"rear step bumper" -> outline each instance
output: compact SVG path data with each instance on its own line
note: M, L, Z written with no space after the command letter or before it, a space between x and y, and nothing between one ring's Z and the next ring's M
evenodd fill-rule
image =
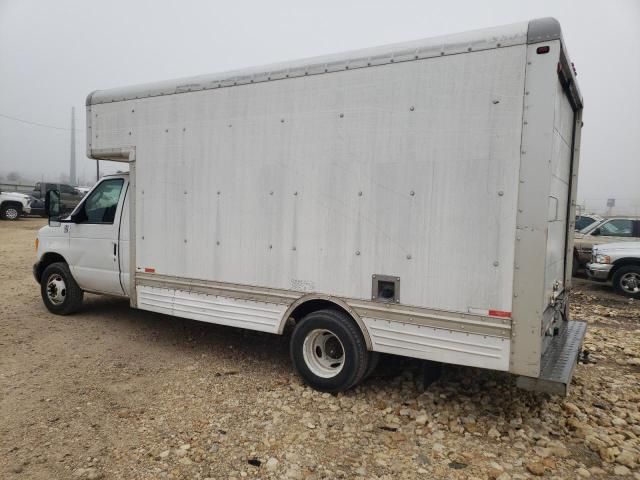
M566 396L581 349L587 326L586 322L574 321L567 321L561 323L561 330L551 341L541 359L541 369L539 378L519 376L516 381L517 386L526 390L537 391Z

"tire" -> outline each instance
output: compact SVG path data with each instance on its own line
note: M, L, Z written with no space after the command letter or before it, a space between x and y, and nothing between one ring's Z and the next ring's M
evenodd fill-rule
M628 266L623 266L616 270L611 281L616 292L623 295L633 298L640 298L640 266L634 265L626 265Z
M337 310L327 309L313 312L309 314L296 324L290 340L290 352L293 364L296 370L306 383L316 390L333 393L346 390L354 386L363 379L368 367L369 354L362 334L352 318L345 313Z
M0 207L0 218L7 220L11 220L13 221L18 220L22 213L22 208L10 203L9 204L5 204Z
M72 275L66 263L60 262L56 262L51 264L45 268L40 281L42 298L45 305L50 312L60 315L67 315L78 311L82 305L83 299L83 292L77 284Z

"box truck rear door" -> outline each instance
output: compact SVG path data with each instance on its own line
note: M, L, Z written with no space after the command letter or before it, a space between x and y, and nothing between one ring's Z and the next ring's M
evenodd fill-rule
M545 302L549 302L563 291L565 261L569 218L569 210L573 144L575 114L562 83L558 80L556 89L554 115L553 138L553 147L550 162L551 176L548 206L547 243L545 271Z

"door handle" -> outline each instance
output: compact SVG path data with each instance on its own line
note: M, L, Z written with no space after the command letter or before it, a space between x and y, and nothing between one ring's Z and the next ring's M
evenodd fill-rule
M113 255L116 256L117 252L117 243L114 242L113 245Z

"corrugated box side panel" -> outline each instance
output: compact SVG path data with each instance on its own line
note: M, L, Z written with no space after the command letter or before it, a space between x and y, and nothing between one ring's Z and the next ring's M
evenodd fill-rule
M515 226L526 46L511 47L279 81L92 106L95 149L135 144L137 177L136 266L168 275L324 293L353 298L370 299L372 274L387 274L402 277L401 303L465 312L471 309L511 311Z

